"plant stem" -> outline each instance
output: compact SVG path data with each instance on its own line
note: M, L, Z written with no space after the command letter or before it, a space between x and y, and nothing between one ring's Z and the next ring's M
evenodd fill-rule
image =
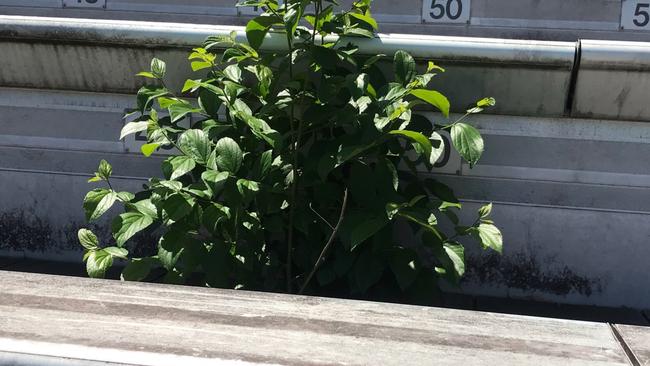
M322 6L322 0L319 0L315 5L315 17L314 26L312 32L312 45L315 45L316 39L316 33L318 25L320 13Z
M325 256L329 250L337 234L341 224L344 218L347 205L348 193L347 187L344 192L343 200L340 213L339 218L336 225L333 230L326 244L320 254L312 269L307 278L300 289L299 294L302 294L316 272L320 266L324 261Z
M290 202L288 237L287 244L286 271L286 289L287 293L292 293L292 257L294 234L294 222L296 201L297 183L297 153L299 138L294 135L294 110L295 101L292 101L290 113L290 119L289 123L292 134L293 156L292 172L293 180L289 198ZM292 41L293 35L288 32L286 34L289 54L288 55L290 81L293 81L293 46ZM288 9L288 1L285 1L285 14Z

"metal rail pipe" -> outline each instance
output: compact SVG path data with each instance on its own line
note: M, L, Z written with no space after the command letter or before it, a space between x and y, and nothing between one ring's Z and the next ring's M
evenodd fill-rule
M0 16L0 39L7 40L44 41L50 43L68 43L73 42L90 44L157 47L193 47L203 42L206 37L214 35L228 35L232 30L236 31L239 39L245 41L245 27L212 25L201 25L113 20L31 17L27 16L5 16ZM380 34L376 39L354 39L363 53L391 53L400 49L408 51L416 58L425 59L433 58L480 62L511 63L566 68L572 65L576 46L571 42L531 41L481 38L434 36L395 34ZM286 45L285 37L277 33L269 33L264 46L267 50L283 49Z

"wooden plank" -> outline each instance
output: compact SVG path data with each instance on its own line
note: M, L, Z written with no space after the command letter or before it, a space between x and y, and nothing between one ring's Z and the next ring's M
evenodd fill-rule
M632 352L634 357L639 361L640 365L650 366L650 327L646 327L627 325L616 325L616 326L624 341Z
M626 358L606 324L394 304L277 294L125 282L0 271L0 351L143 365L218 364L348 365L409 365L413 364L470 365L496 364L503 365L627 365Z

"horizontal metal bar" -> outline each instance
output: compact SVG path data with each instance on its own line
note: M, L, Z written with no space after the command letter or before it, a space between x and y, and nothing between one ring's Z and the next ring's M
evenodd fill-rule
M213 35L226 35L235 30L239 40L246 41L244 27L171 23L139 22L135 21L9 16L0 16L0 39L15 41L20 40L40 41L50 43L61 43L80 42L93 44L134 45L145 45L149 47L193 47L203 42L206 37ZM570 68L573 63L575 48L574 43L568 42L535 41L461 37L431 36L396 34L380 34L376 39L355 39L362 53L392 53L401 49L408 51L416 58L427 59L450 59L482 63L518 63L566 68ZM264 45L265 50L285 49L284 35L270 32Z
M616 41L594 40L581 40L581 52L580 69L587 69L622 70L629 71L645 71L650 70L650 42L630 42Z

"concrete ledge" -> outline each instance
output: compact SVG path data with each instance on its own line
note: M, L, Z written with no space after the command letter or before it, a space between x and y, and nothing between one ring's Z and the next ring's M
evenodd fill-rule
M134 76L137 72L148 69L151 58L156 57L166 60L169 70L176 70L167 80L167 84L178 89L188 77L196 78L197 74L191 72L187 58L187 51L203 42L210 35L229 35L234 30L241 41L246 39L243 27L108 20L9 16L0 16L0 47L6 51L0 55L0 86L116 93L133 93L140 87L143 80ZM375 39L353 39L363 54L381 53L391 55L398 50L406 50L419 60L434 60L448 70L436 79L441 91L454 101L453 110L462 111L483 97L492 96L501 102L491 112L499 114L557 116L564 114L575 53L575 43L557 42L396 34L381 34ZM286 41L281 33L269 33L263 48L267 50L285 49Z
M375 365L486 365L627 365L629 358L607 324L391 304L275 294L99 280L0 271L0 362L9 360L18 365L46 364L51 365L75 365L85 361L135 365L328 365L332 364ZM649 328L635 327L633 335L638 343L650 336Z

